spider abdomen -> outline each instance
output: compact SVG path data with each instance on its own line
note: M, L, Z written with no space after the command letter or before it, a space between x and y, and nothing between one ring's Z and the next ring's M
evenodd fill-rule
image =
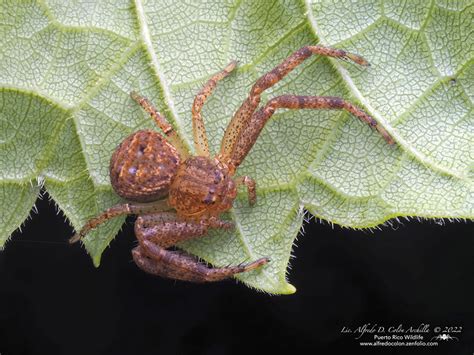
M180 160L176 149L163 138L159 133L149 130L141 130L127 137L116 149L111 159L110 166L110 177L112 185L117 194L126 199L141 202L148 202L157 200L167 195L172 181L177 171Z

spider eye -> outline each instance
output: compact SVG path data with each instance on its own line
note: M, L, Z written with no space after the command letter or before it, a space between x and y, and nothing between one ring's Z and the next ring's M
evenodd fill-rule
M215 198L212 194L208 194L203 201L204 203L208 205L210 204L214 204L215 202Z
M215 188L211 187L212 188L209 188L208 192L205 198L204 198L203 202L208 205L213 204L216 202L216 198L215 194L216 192Z

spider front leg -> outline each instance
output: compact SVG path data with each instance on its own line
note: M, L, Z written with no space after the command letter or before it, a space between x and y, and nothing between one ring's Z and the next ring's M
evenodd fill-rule
M223 162L232 155L233 149L242 129L244 129L260 103L262 92L273 86L281 80L288 74L307 59L313 55L319 55L350 60L360 65L366 66L370 65L365 59L358 55L339 49L315 45L316 46L304 46L287 58L272 70L260 77L252 87L249 96L242 104L233 117L225 132L221 145L220 155Z
M177 243L202 236L206 233L209 227L229 229L234 225L230 222L223 221L216 218L201 222L179 220L174 213L161 213L159 214L140 216L135 225L135 232L139 243L138 247L132 250L132 255L135 262L145 272L162 277L194 282L210 282L223 280L236 274L256 269L270 261L265 257L248 264L218 268L209 267L192 256L181 251L167 250L166 248L173 246Z
M196 151L197 155L210 157L209 148L205 125L201 113L202 107L217 85L217 82L223 79L231 73L235 68L237 64L237 61L232 61L221 71L212 76L196 96L193 103L192 110L193 134Z
M387 143L392 144L394 143L393 139L387 131L378 124L376 120L362 110L351 103L341 98L337 97L309 96L283 95L271 100L263 107L252 116L247 124L241 131L235 143L229 163L235 168L239 166L253 146L265 124L278 108L297 109L333 109L344 110L350 113L377 130L380 133Z

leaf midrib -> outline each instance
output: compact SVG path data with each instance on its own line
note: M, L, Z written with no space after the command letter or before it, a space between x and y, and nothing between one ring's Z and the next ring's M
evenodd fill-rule
M141 38L145 45L148 55L150 56L152 67L157 77L159 83L162 90L163 96L169 112L176 125L176 129L183 142L189 147L192 145L187 136L182 132L182 128L184 125L177 113L173 100L171 96L171 92L166 79L162 72L162 70L152 43L151 34L148 25L145 12L143 6L142 0L135 0L135 6L138 25L139 23Z

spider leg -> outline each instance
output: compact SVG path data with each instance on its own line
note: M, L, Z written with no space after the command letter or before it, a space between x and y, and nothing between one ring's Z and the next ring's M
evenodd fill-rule
M160 214L140 216L137 220L135 228L139 246L131 251L135 263L145 272L162 277L195 282L205 282L218 281L232 276L238 273L249 271L268 263L268 258L261 258L249 264L219 268L212 268L201 262L196 258L182 251L167 250L167 248L179 242L202 236L207 232L208 227L221 228L231 228L232 223L216 219L211 220L209 225L199 222L182 220L178 220L175 213L160 213Z
M168 205L166 200L162 200L151 204L140 204L128 203L116 205L108 209L99 215L89 220L74 236L69 239L69 243L71 244L76 242L83 238L90 230L95 229L99 225L115 217L122 215L127 215L149 213L157 212L171 209Z
M237 168L245 158L257 139L261 131L266 123L278 108L295 109L334 109L345 110L376 129L389 144L394 144L393 139L386 130L377 123L378 122L362 110L351 103L341 98L337 97L309 96L283 95L272 99L263 107L254 114L246 125L241 131L236 141L230 160L230 165Z
M207 233L209 227L213 228L228 229L233 228L233 222L221 220L217 218L212 218L200 221L185 220L178 217L175 212L162 212L143 215L140 215L135 222L135 234L139 242L150 241L164 248L173 246L180 242L202 236Z
M350 60L360 65L367 66L370 64L363 58L355 54L347 52L343 50L320 46L305 46L295 52L272 70L260 77L252 87L248 98L243 102L241 106L236 112L226 130L221 145L220 157L223 162L231 156L236 142L242 129L246 126L250 118L259 105L261 98L261 93L265 90L271 87L277 83L305 60L314 54Z
M201 113L202 107L217 85L217 82L223 79L231 73L235 68L237 63L236 61L232 61L221 71L212 76L203 87L196 96L193 103L192 110L193 133L195 146L197 155L209 157L209 149L205 126Z
M140 95L137 92L133 91L130 94L131 98L141 106L154 120L157 125L158 125L165 135L168 141L177 149L182 160L186 160L190 155L186 147L183 142L179 137L174 129L164 116L160 114L151 102L145 97Z
M148 273L162 277L193 282L213 282L220 281L238 274L256 269L264 265L270 261L266 258L262 258L250 263L233 266L218 268L209 267L192 256L177 252L164 249L150 242L145 242L147 250L146 255L142 246L137 247L132 250L132 255L135 262L139 268ZM153 253L153 258L148 257L148 254Z
M256 195L256 184L255 180L248 176L243 176L236 179L235 180L235 184L236 182L237 186L241 185L245 185L247 187L248 199L249 203L251 206L255 204L257 196Z

